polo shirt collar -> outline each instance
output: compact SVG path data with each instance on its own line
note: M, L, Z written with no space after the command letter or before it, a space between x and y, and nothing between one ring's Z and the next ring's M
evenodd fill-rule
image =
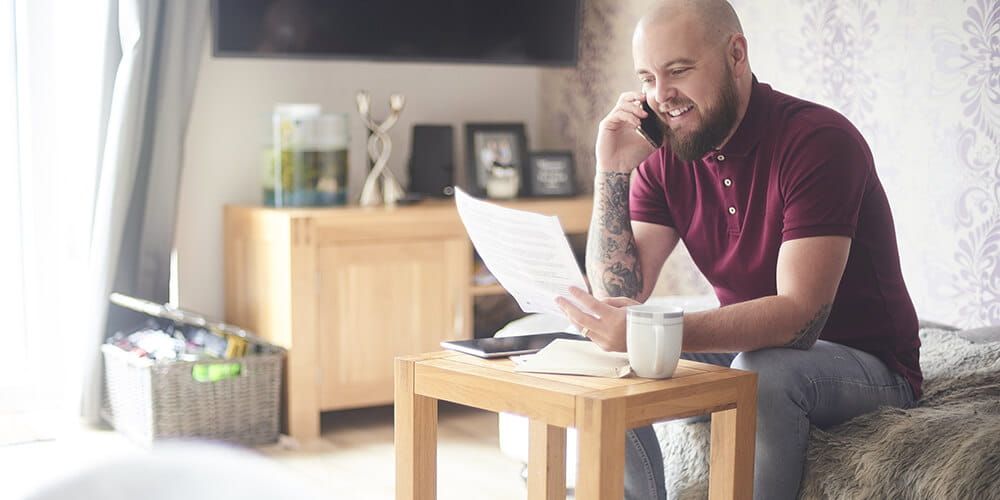
M771 97L772 89L768 85L759 83L754 74L752 81L752 88L747 110L736 131L730 139L718 152L728 156L746 156L760 139L764 131L764 126L768 109L767 103Z

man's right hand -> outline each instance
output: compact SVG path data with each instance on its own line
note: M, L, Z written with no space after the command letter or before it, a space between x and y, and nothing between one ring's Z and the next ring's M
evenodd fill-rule
M609 171L629 173L634 169L653 152L654 148L640 135L635 130L640 124L641 119L646 118L647 114L641 107L641 101L646 98L641 92L625 92L620 95L614 108L600 121L596 144L597 171Z

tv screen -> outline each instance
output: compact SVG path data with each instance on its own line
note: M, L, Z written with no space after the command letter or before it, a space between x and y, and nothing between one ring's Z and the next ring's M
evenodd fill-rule
M571 66L576 64L582 0L509 0L501 2L478 0L213 0L214 55L218 57L252 57L307 58L488 63L551 66Z

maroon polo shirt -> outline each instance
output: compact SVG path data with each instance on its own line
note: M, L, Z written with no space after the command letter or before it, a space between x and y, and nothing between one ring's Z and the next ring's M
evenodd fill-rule
M892 215L867 142L847 119L831 109L777 92L754 79L749 105L741 124L726 145L697 161L683 162L674 157L667 145L657 150L638 167L631 184L630 207L632 220L675 227L699 269L712 284L722 306L776 294L776 264L781 243L800 238L835 235L852 237L849 257L831 311L820 338L869 352L907 379L919 399L922 377L919 365L918 321L902 276Z

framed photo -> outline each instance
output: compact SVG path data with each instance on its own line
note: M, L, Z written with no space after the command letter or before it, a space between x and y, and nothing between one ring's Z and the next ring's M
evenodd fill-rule
M528 188L528 195L542 197L548 196L557 197L567 197L576 195L575 172L575 166L572 151L541 151L530 153L524 185Z
M518 175L520 185L524 186L524 174L527 161L527 144L524 123L470 123L465 125L466 144L467 190L473 195L482 196L487 195L487 182L494 167L509 172L512 168Z

